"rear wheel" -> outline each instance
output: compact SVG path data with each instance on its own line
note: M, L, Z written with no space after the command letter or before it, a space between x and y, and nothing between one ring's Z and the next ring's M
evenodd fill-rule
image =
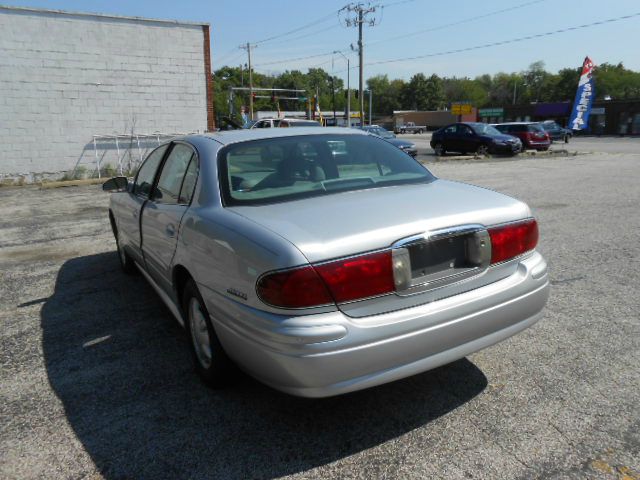
M436 143L433 148L436 156L444 156L446 152L444 146L443 147L442 143Z
M188 280L183 293L182 302L186 328L188 333L190 346L197 372L205 383L215 388L227 385L233 372L233 363L225 353L212 325L208 311L198 289L193 280Z
M423 132L422 128L421 130L420 128L417 132L418 134L422 134Z
M569 135L565 135L564 139L564 143L569 143L569 139L570 139Z

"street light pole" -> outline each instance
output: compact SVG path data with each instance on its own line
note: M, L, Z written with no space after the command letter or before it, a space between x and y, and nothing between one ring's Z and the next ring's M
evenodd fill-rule
M347 124L347 128L351 128L351 120L350 99L351 95L350 90L350 63L349 58L344 55L341 51L334 51L333 54L339 54L346 60L347 64Z
M369 94L369 124L371 127L372 123L372 93L373 95L372 89L370 89L368 90Z
M248 42L246 43L248 44L240 46L241 49L246 49L248 56L248 62L249 84L249 119L253 121L253 83L252 76L251 53L251 49L256 47L256 45L253 45Z

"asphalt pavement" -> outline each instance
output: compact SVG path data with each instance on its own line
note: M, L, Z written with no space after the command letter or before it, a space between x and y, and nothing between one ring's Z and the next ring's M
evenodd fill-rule
M153 479L341 478L554 479L640 479L640 214L640 154L599 153L564 157L536 157L427 164L437 176L485 186L518 197L531 205L540 223L540 250L549 261L552 289L545 316L537 325L512 338L448 366L380 387L326 400L305 400L278 393L245 376L226 390L213 390L202 386L191 365L185 335L143 277L125 277L120 271L107 218L108 196L96 186L40 190L36 188L0 188L0 479L62 478Z

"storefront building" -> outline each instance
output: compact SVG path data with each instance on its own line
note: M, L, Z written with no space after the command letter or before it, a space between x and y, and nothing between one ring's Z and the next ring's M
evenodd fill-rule
M640 99L635 100L619 100L595 101L589 118L588 127L583 133L592 134L619 135L640 135ZM535 121L554 120L562 126L566 126L569 120L572 104L568 102L560 102L556 103L544 103L525 105L515 105L500 107L482 108L478 110L479 121L490 123L496 123L518 121Z

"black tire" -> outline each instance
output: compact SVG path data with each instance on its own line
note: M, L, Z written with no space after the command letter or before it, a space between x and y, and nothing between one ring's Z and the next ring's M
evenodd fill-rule
M565 135L564 139L564 143L566 144L569 143L569 139L570 139L569 135Z
M119 238L119 234L118 229L112 216L110 214L110 220L112 228L113 233L116 241L117 252L120 265L123 272L128 275L135 275L139 273L137 268L134 262L129 255L124 249L121 245L121 241Z
M189 344L196 370L204 383L214 388L224 387L229 384L235 371L234 364L225 352L212 325L206 306L194 281L190 279L185 286L182 297L182 307ZM208 339L208 362L206 345L203 341L206 335Z
M433 149L436 156L444 156L446 153L446 151L442 143L439 142L434 145Z
M490 154L490 150L489 146L485 145L480 145L477 147L476 154L479 156L487 156Z

